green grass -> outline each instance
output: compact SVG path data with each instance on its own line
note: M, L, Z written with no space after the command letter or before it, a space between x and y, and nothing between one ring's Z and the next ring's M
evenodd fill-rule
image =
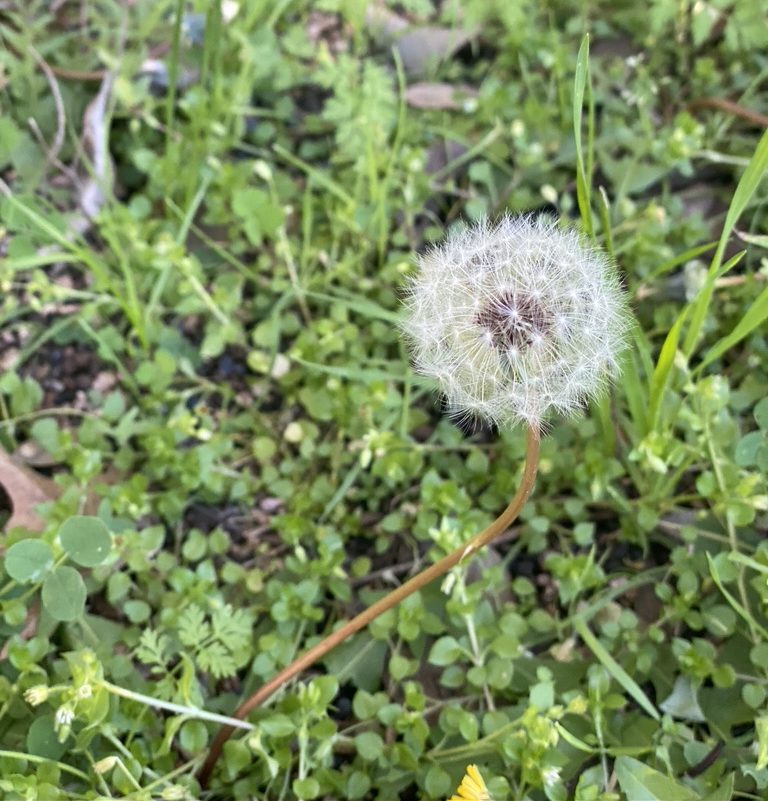
M17 799L445 799L456 789L468 763L477 763L495 801L628 801L761 799L768 789L768 546L767 135L753 115L765 115L765 27L760 3L593 5L405 2L384 5L418 29L439 26L468 30L470 43L412 72L412 54L354 1L212 4L171 0L60 5L30 0L0 10L0 447L17 459L0 481L0 515L26 509L25 479L48 477L38 525L0 533L0 798ZM507 538L357 634L250 716L226 747L207 790L195 778L216 733L242 700L343 621L484 527L509 502L525 452L524 432L462 428L444 416L430 384L413 374L398 331L401 300L415 257L454 225L506 212L546 211L576 224L617 261L635 318L620 381L577 419L551 421L535 492ZM407 88L421 81L472 87L477 95L461 108L418 109L407 103ZM82 194L102 191L97 218L83 222ZM103 110L92 105L108 70L112 84ZM108 143L109 164L93 158L99 142Z

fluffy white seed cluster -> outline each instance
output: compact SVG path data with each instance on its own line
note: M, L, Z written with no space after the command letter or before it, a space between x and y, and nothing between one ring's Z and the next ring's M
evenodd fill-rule
M617 357L623 348L628 322L627 306L617 276L607 256L585 245L577 231L558 227L551 219L506 216L494 224L486 221L450 234L445 242L419 258L419 271L410 286L404 330L411 342L416 370L437 379L452 413L480 418L503 427L521 422L540 427L550 412L571 413L618 374Z

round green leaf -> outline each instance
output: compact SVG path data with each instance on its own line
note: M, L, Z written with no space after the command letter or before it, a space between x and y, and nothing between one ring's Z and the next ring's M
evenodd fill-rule
M55 620L65 622L73 621L79 618L84 610L87 593L85 583L77 570L65 565L57 568L47 576L42 587L42 599L45 609Z
M67 744L59 742L54 726L54 713L38 716L29 727L26 738L27 750L31 754L53 760L58 760L68 748Z
M204 750L208 741L208 734L205 726L200 720L191 720L185 722L182 726L180 732L180 745L188 754L199 754Z
M760 428L764 430L768 430L768 398L764 398L757 403L754 409L754 416Z
M383 754L384 746L384 741L378 733L374 732L365 732L355 736L355 743L357 752L364 760L369 761L375 760Z
M303 801L306 799L311 799L317 797L320 792L320 785L316 779L310 777L303 779L296 779L292 784L292 788L297 797Z
M111 551L112 537L104 522L95 516L74 516L65 521L60 528L59 537L62 547L70 558L79 565L86 567L93 567L105 561Z
M437 765L432 765L427 772L424 783L425 789L428 795L434 798L439 798L446 795L450 792L451 780L448 774L442 768Z
M12 579L24 583L32 583L40 580L53 564L54 558L51 548L45 541L37 539L26 539L15 543L7 550L4 564L5 570Z

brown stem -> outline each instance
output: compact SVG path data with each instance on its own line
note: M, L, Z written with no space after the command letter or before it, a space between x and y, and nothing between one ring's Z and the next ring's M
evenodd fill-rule
M537 473L539 457L540 434L537 427L532 426L528 428L526 458L522 480L514 497L505 510L484 530L450 554L424 570L350 620L285 668L248 698L234 713L235 718L242 719L284 685L353 634L362 629L379 616L438 577L442 576L464 559L476 552L489 543L509 526L517 516L531 494ZM199 782L205 787L225 743L234 731L233 727L225 726L219 732L199 773Z
M744 107L726 98L714 97L706 97L693 100L686 106L690 110L695 110L699 108L713 108L741 118L759 127L768 127L768 116L764 115L759 112Z

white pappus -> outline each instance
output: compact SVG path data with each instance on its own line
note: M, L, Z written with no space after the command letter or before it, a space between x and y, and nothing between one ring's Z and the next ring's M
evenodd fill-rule
M617 358L624 347L630 317L619 280L608 256L587 244L574 229L560 227L547 217L505 216L495 223L484 221L450 234L445 241L419 258L419 271L411 281L406 302L407 312L403 327L411 345L416 371L437 380L452 413L480 418L501 426L523 423L540 427L551 412L570 414L599 392L618 372Z

